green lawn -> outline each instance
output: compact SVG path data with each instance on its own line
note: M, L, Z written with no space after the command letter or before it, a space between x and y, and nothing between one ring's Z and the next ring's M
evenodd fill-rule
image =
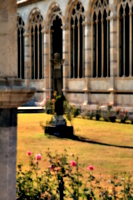
M49 166L49 164L46 156L46 152L48 148L54 153L56 150L61 154L66 147L69 156L70 161L72 159L71 154L73 154L77 157L78 155L81 170L84 175L87 170L88 165L93 165L95 169L94 170L94 174L97 175L101 174L107 178L114 172L130 172L133 176L133 125L129 124L114 123L101 121L90 120L79 118L75 118L73 122L74 126L75 135L82 137L82 141L78 141L70 139L65 139L59 138L52 136L51 137L44 135L44 130L40 127L40 122L46 123L44 122L49 119L50 115L42 114L18 114L18 132L17 155L17 163L22 162L27 169L28 165L28 159L26 153L29 149L33 154L40 153L42 154L42 161L40 162L42 169Z

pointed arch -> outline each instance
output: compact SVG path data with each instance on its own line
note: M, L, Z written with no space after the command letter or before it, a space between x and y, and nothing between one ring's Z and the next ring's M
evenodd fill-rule
M94 78L97 77L109 77L110 75L110 33L110 23L108 19L108 18L110 15L110 9L108 0L96 0L92 2L90 9L91 16L93 27L92 39L93 41L93 53L92 60L93 58L92 65L93 65L92 68L93 70L92 75Z
M56 18L57 17L61 19L63 25L64 21L61 10L59 4L55 1L51 3L48 9L46 16L46 27L49 28L53 25L53 23Z
M43 77L43 64L42 59L43 51L42 47L43 45L42 39L43 41L42 32L42 26L43 18L41 14L39 9L37 8L35 8L30 12L29 17L29 30L31 37L31 79L42 79Z
M69 0L66 10L65 23L69 25L70 29L69 28L70 34L70 67L71 65L70 74L71 72L70 77L73 78L80 78L84 77L85 72L84 71L84 55L83 57L84 51L84 26L83 24L85 19L85 15L84 8L81 2L82 1L77 0L73 1Z
M118 9L117 10L119 18L118 17L119 23L119 60L119 69L118 76L122 77L123 76L130 77L128 76L133 76L133 61L132 57L133 51L133 27L133 6L132 1L128 0L122 1L123 0L119 1Z
M56 1L55 1L51 3L48 9L46 17L46 25L45 27L48 31L49 29L49 55L50 59L53 59L55 53L59 53L61 59L63 56L63 37L62 26L64 22L64 19L62 15L62 12L59 5ZM52 92L51 90L51 95L52 97L55 90L57 93L57 95L61 95L62 89L62 76L63 72L62 71L63 69L61 65L61 70L59 70L55 72L54 68L52 64L50 64L49 69L49 76L51 80L51 86Z

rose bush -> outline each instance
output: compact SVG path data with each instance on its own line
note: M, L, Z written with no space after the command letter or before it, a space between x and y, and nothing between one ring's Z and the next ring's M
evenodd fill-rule
M77 200L82 199L91 200L95 199L106 200L113 200L117 199L122 200L133 200L133 180L131 176L124 173L120 175L115 173L111 178L111 179L107 181L100 176L98 179L93 175L94 170L94 166L90 165L87 167L86 174L88 174L87 180L88 181L84 182L84 178L80 172L80 168L79 159L72 154L72 160L68 162L68 157L66 149L61 155L57 153L53 155L48 149L47 156L50 164L47 168L43 170L39 168L39 163L42 162L42 156L40 153L35 155L29 151L27 153L29 160L29 169L23 172L22 164L18 164L17 177L17 186L16 184L17 191L17 195L16 199L19 200L25 199L26 200L57 200L72 199Z

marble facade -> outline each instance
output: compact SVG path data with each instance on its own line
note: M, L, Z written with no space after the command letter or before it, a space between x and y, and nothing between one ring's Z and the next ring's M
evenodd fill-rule
M133 52L132 47L129 43L130 51L130 58L129 75L127 76L123 75L119 77L120 71L120 53L119 49L120 41L119 43L120 31L119 10L121 5L126 5L128 0L122 2L122 0L118 2L114 0L105 1L77 0L68 0L64 1L60 0L52 1L54 0L43 1L27 0L29 1L20 0L18 3L18 13L23 19L25 26L25 31L24 35L25 39L25 78L24 80L27 85L36 87L37 91L35 97L35 101L41 101L47 97L48 93L51 97L52 83L51 79L52 75L52 69L50 61L53 55L52 48L53 42L51 36L51 28L56 18L52 17L56 15L62 20L62 56L65 60L63 67L62 80L63 78L63 86L62 90L64 94L69 96L71 103L83 104L86 100L88 104L94 104L98 103L106 104L112 101L116 105L133 107L133 91L132 87L133 83L132 63L131 56ZM79 1L84 9L84 20L82 24L84 32L83 33L83 61L82 65L84 72L84 77L71 77L71 45L70 38L71 38L69 21L72 9ZM106 18L107 22L106 26L108 27L107 34L109 30L109 37L107 41L109 61L108 65L110 73L104 76L104 62L106 61L103 54L105 53L104 48L104 29L103 20L101 17L101 39L102 37L101 48L102 56L100 61L101 63L101 74L99 78L97 75L93 78L93 62L95 62L93 53L94 49L93 38L93 24L95 23L96 31L99 25L97 20L93 21L92 17L93 10L98 13L102 6L97 9L95 5L96 1L98 6L100 1L105 3L102 9L106 9ZM43 43L42 41L43 53L43 77L40 79L31 79L31 35L29 27L30 27L30 17L36 10L39 12L43 18L42 27ZM128 20L130 28L130 44L132 41L131 16ZM96 50L96 73L98 73L97 67L98 63L97 59L100 52ZM77 66L80 59L81 53L80 55L78 50L78 59ZM96 45L98 45L98 34L96 37ZM51 24L51 19L53 20Z

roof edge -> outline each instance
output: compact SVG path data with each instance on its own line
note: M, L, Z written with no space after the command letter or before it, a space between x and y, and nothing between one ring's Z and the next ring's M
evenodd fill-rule
M17 7L21 7L25 5L27 5L41 1L44 1L42 0L21 0L17 2Z

